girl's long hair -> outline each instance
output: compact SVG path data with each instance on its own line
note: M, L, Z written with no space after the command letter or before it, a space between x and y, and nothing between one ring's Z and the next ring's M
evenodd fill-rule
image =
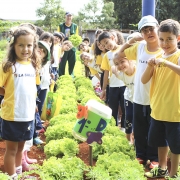
M11 41L10 41L8 49L7 56L3 63L3 70L5 74L16 62L17 56L15 52L15 45L17 41L17 39L21 36L32 35L34 37L33 48L33 52L30 58L31 58L31 62L36 71L37 75L38 74L41 64L41 59L40 61L39 55L37 51L37 37L35 32L29 28L27 27L23 27L18 27L17 28L12 35Z
M113 29L109 31L115 38L116 39L116 43L119 45L121 45L125 43L125 40L123 36L122 32L119 31L115 29Z

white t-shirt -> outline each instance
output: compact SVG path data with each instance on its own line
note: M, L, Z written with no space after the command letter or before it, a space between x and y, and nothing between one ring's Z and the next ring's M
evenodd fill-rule
M118 52L121 46L120 45L117 49L112 51L112 50L107 52L103 57L102 63L101 65L101 69L106 70L110 71L109 72L109 86L112 87L121 87L126 85L122 82L124 81L119 80L116 76L117 75L112 74L111 69L112 66L114 66L114 64L113 60L114 56L116 53L117 52Z
M50 61L48 61L41 69L40 73L41 81L40 86L41 84L41 89L45 89L49 90L50 80L51 79L50 74Z
M26 62L17 61L14 66L11 67L8 72L4 73L2 69L2 66L0 66L0 87L4 87L5 89L5 93L3 102L1 106L1 117L6 120L11 121L18 121L22 122L35 120L34 119L35 110L36 104L36 98L37 94L36 83L36 75L35 70L31 63L31 60L30 60Z
M117 75L118 79L122 80L125 84L126 88L124 92L124 99L125 99L129 101L133 102L134 88L134 81L136 70L135 71L131 76L130 74L130 76L123 72L119 71L118 70ZM135 64L134 65L135 67Z
M147 48L146 41L142 41L138 43L129 48L124 51L126 56L129 60L136 59L137 61L137 67L134 82L134 91L133 102L142 105L150 105L150 85L151 81L147 82L149 83L143 84L141 81L141 77L147 66L147 62L149 59L157 57L161 55L162 54L162 50L160 48L155 52L151 52L147 50Z

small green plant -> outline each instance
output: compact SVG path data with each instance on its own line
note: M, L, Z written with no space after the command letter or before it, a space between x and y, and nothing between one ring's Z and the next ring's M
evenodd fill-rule
M45 153L48 158L52 156L61 157L65 155L71 157L75 156L79 152L79 148L78 144L75 140L67 138L62 138L64 139L56 140L51 140L46 146L45 144L44 151Z
M5 180L9 179L9 176L6 174L0 171L0 178L1 180Z
M83 180L84 172L87 168L87 167L82 160L76 157L71 157L63 156L63 158L61 159L54 157L49 158L49 159L44 161L39 175L40 175L41 179L43 179L43 174L47 174L46 175L54 180Z
M138 163L138 161L134 160L132 160L126 155L121 152L115 152L117 153L112 153L111 155L106 153L102 155L99 156L95 166L91 168L90 168L88 173L86 173L87 179L96 180L103 180L101 179L110 180L136 180L134 179L141 180L145 180L143 166Z
M70 36L69 39L72 43L74 47L78 47L78 46L82 41L82 37L76 34L74 34Z

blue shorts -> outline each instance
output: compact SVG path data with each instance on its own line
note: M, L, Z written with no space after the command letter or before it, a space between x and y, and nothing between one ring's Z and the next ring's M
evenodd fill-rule
M124 102L126 103L124 104L125 110L125 132L126 134L130 134L132 133L133 125L133 104L132 102L125 99Z
M32 139L34 131L34 120L26 122L21 122L9 121L2 119L1 130L2 131L1 134L2 139L6 140L11 141L17 142L24 141Z
M162 147L169 146L170 149L172 153L176 154L180 154L180 122L173 122L159 121L152 118L149 133L148 142L150 146L157 147Z

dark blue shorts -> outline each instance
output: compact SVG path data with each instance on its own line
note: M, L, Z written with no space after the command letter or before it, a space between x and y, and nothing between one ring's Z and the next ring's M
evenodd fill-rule
M133 125L133 103L127 100L124 100L125 104L124 103L125 111L125 132L126 134L130 134L132 133Z
M169 145L169 147L172 153L176 154L180 154L180 122L173 122L159 121L152 118L150 127L149 134L148 142L150 146L159 147L164 147Z
M17 142L24 141L32 139L34 131L34 120L26 122L19 122L9 121L2 119L1 130L2 131L1 134L2 139L6 140L13 141Z

